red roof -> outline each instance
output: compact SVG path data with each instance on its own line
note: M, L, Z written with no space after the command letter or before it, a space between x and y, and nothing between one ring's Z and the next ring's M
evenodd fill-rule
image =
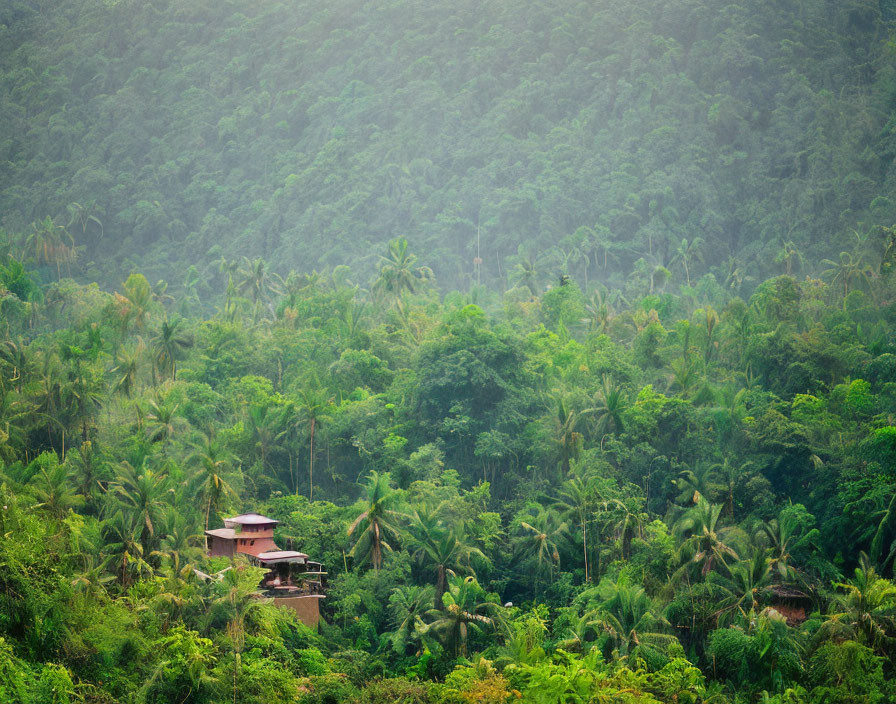
M275 524L279 522L279 521L254 513L250 513L224 519L226 523L234 523L242 525L252 525Z
M206 534L212 536L224 539L236 539L235 531L230 528L220 528L218 529L210 529L205 531Z

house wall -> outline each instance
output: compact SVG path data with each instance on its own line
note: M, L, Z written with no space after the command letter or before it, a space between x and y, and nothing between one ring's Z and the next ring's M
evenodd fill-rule
M235 551L256 556L262 552L276 551L279 549L274 542L272 537L258 537L250 533L248 534L238 534L237 538L231 542L235 543Z
M308 596L276 597L273 599L275 606L283 606L294 610L301 622L308 627L316 631L318 626L320 616L319 611L319 600L324 597L317 595L310 595Z
M229 521L225 521L225 527L232 528L238 536L250 538L273 538L275 524L247 525L237 524Z
M208 553L210 557L223 556L232 556L235 551L235 541L212 536L208 536Z

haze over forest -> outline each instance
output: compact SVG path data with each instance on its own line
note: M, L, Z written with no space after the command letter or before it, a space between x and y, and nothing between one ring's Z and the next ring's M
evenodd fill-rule
M0 704L886 704L896 699L896 9L892 0L628 0L480 2L247 0L9 0L0 3Z
M587 278L620 287L661 265L673 271L682 242L700 240L695 275L712 271L720 282L783 273L792 248L816 274L822 258L836 258L857 230L863 237L894 220L893 56L888 29L893 7L863 0L741 3L696 1L377 3L343 2L105 2L76 0L59 4L12 2L0 9L3 135L0 141L0 213L8 232L23 232L47 215L67 224L75 202L98 219L73 229L87 275L113 284L134 267L179 287L189 264L208 265L217 258L265 257L282 273L347 264L368 276L377 272L377 253L390 238L404 235L434 270L443 290L470 286L480 235L483 283L505 289L518 258L538 260L546 276L565 267L584 285Z

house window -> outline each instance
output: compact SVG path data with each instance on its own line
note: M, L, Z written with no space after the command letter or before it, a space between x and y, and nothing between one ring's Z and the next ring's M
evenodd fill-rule
M255 542L255 540L251 540L250 543L250 545L254 546Z

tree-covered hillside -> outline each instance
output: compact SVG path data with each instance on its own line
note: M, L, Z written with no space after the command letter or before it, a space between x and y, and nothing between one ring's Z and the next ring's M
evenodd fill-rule
M276 279L259 259L229 265L227 295L211 315L194 293L175 297L134 273L110 292L66 278L42 286L32 270L7 253L0 275L0 701L29 704L116 703L251 704L557 704L884 704L896 698L896 283L890 266L896 243L891 229L887 248L868 252L874 277L834 267L823 280L782 276L762 282L748 301L732 296L707 276L687 295L645 294L630 304L600 288L586 298L573 280L539 294L526 288L440 295L404 240L390 243L371 292L353 285L347 269ZM253 510L280 520L276 540L323 561L330 575L319 634L255 594L262 571L239 559L206 557L202 532L227 516ZM200 578L224 570L220 581Z
M405 235L449 290L478 281L503 289L523 272L572 274L583 288L593 279L615 287L690 283L709 269L734 290L774 274L817 271L821 258L838 259L846 241L876 238L875 226L895 221L894 178L892 3L867 0L752 0L615 0L604 2L415 2L187 0L72 0L62 3L14 1L0 6L0 214L8 233L25 236L48 215L73 238L85 277L115 285L121 271L136 268L179 287L191 266L244 256L269 258L282 273L350 263L361 278L376 273L376 253L394 236Z
M0 704L886 704L896 697L896 9L889 0L549 0L456 2L331 0L9 0L0 9ZM276 543L326 565L324 585L275 581L242 555L212 557L204 532L245 511L274 518ZM325 590L317 631L267 597L284 593L319 596Z

